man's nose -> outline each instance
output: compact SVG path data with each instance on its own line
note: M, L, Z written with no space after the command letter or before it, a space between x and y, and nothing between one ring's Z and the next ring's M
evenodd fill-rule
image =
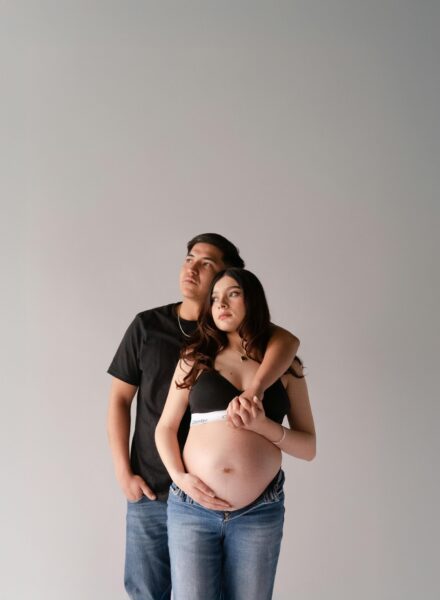
M198 271L198 267L197 263L187 264L188 271L191 273L197 273Z

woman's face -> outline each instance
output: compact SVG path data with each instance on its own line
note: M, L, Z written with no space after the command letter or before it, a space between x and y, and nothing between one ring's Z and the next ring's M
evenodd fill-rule
M227 333L233 332L237 331L246 314L246 310L243 291L235 279L226 275L219 280L215 285L211 297L211 309L214 322L218 329Z

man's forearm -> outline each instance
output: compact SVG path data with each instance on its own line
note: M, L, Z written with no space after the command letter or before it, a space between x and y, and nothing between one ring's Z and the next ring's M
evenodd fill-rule
M130 406L116 401L112 401L109 407L107 429L108 427L108 434L116 477L120 481L127 475L131 474L131 469L129 455L129 444L131 417L130 410Z
M269 341L263 360L256 373L253 382L254 386L264 391L286 372L291 365L297 353L299 345L299 340L291 333L279 327L275 326L274 331Z

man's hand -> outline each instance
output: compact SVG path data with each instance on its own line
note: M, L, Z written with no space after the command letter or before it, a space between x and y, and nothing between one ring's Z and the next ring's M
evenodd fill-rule
M145 482L139 475L129 474L120 480L120 485L124 494L129 502L137 502L144 495L151 500L156 500L156 496L149 486Z
M239 398L245 398L249 400L253 398L255 396L261 400L263 399L264 395L264 390L262 386L256 384L252 384L251 386L247 388L240 394Z
M259 433L261 429L261 426L267 419L261 399L256 396L253 396L252 401L242 396L235 398L229 403L227 411L228 417L228 421L235 427L253 431Z
M213 510L226 510L232 507L227 502L216 497L213 491L197 477L189 473L183 473L176 476L173 479L177 486L194 500L206 508Z
M238 396L233 399L230 403L227 410L228 418L229 423L236 428L243 428L245 424L242 419L240 413L240 409L244 403L241 403L242 399L248 401L253 398L256 397L262 401L264 394L263 388L259 385L252 385L247 388Z

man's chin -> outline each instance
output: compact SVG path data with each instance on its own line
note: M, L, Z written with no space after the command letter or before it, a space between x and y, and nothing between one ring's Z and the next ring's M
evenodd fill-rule
M199 291L196 286L192 285L182 285L181 288L181 294L184 299L193 300L198 300L200 299L200 295Z

